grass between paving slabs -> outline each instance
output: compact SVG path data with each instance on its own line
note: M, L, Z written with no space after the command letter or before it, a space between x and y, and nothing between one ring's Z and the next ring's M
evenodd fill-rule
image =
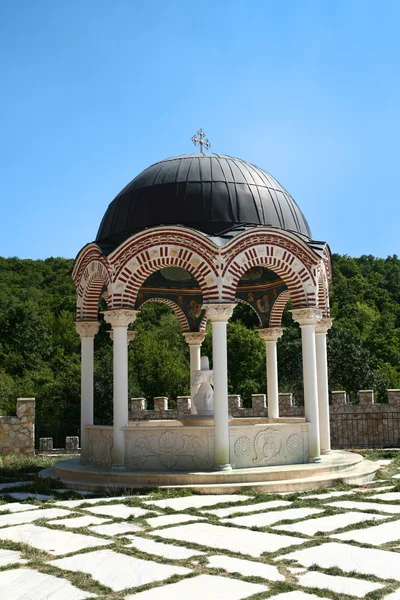
M226 550L211 549L201 545L148 535L152 529L145 520L155 516L184 513L207 518L207 522L222 526L239 528L234 524L220 522L220 518L206 512L215 508L236 506L238 516L242 507L267 501L284 499L293 503L287 507L275 507L271 512L293 508L314 507L323 509L324 513L308 516L309 519L349 512L348 509L329 507L326 503L343 500L359 501L370 500L361 490L348 496L326 499L308 499L307 495L326 493L327 489L298 492L284 496L244 490L242 494L250 498L239 504L218 502L218 495L214 506L176 510L169 507L153 509L152 505L143 505L143 499L137 498L135 494L148 495L149 501L194 495L191 489L134 490L134 494L118 502L130 506L141 506L150 511L147 515L122 519L104 516L108 523L131 522L142 526L143 530L133 535L168 544L202 550L206 556L195 556L188 560L171 560L160 556L150 555L133 547L129 548L125 545L131 541L123 535L110 538L111 545L97 549L109 549L130 556L165 564L189 567L193 572L189 575L172 577L166 580L119 592L113 592L85 573L64 571L48 564L55 557L26 545L0 540L0 547L19 551L29 562L26 566L69 580L75 586L111 600L120 600L128 594L165 585L204 573L239 579L268 586L268 591L251 596L251 600L266 598L282 593L300 589L322 598L330 598L335 600L351 598L325 589L307 588L298 585L296 576L286 568L297 563L285 560L285 555L293 551L332 541L330 534L373 526L384 522L396 520L396 516L368 509L367 513L380 514L386 519L378 522L370 521L357 523L328 533L320 532L309 538L295 532L291 533L296 537L304 537L305 545L295 545L273 553L266 553L258 559ZM27 491L45 493L62 485L52 480L43 480L31 475L55 462L60 458L39 456L27 459L23 457L11 457L0 462L0 481L34 479ZM225 555L257 563L273 565L286 577L286 582L273 582L256 577L245 577L237 573L230 573L207 566L207 556L218 554ZM367 594L366 598L379 600L399 586L398 582L380 580L373 576L344 572L339 569L324 569L313 566L309 569L328 574L380 582L386 586L382 589ZM400 455L397 451L394 459L398 467L382 468L378 474L380 479L370 483L372 489L384 482L395 486L392 491L400 491L400 481L387 479L400 468ZM36 524L56 529L105 538L87 528L66 528L61 525L50 525L44 520L38 520ZM71 517L86 515L85 508L101 505L103 498L99 497L95 504L83 504L71 510ZM273 529L275 525L296 522L293 520L283 520L265 528L252 527L256 531L263 531L285 536L290 533ZM339 482L328 491L350 491L355 487ZM393 458L382 451L365 457L370 459ZM112 489L106 496L121 496L125 490ZM97 548L93 547L70 553L74 555L93 552ZM79 494L68 492L60 499L82 498ZM55 501L42 502L29 500L30 504L47 506ZM21 568L18 564L0 569ZM372 546L346 541L355 546ZM389 503L373 499L378 504L386 505ZM396 542L380 546L387 549ZM23 486L17 491L26 491ZM398 500L389 504L400 504ZM162 530L175 526L171 524ZM274 561L278 556L282 561Z

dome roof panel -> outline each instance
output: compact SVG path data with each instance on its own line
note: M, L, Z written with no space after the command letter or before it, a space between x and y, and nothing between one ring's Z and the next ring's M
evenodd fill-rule
M239 225L248 226L275 226L312 238L306 219L294 200L282 186L269 174L256 166L226 155L196 153L170 158L150 166L141 173L125 187L109 206L103 218L96 238L97 242L117 246L133 234L147 228L162 225L184 225L211 235L218 235Z

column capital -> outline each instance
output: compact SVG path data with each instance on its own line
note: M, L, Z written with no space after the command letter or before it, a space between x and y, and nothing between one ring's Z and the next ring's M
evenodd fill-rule
M94 338L97 333L98 333L99 329L99 322L95 321L76 321L75 326L76 324L76 330L78 334L79 334L81 338Z
M323 312L322 310L315 307L311 307L309 308L304 308L291 310L292 316L295 321L299 323L300 326L312 325L316 325L322 318Z
M276 342L283 334L284 330L284 328L279 328L275 327L277 328L270 328L258 329L257 332L260 338L264 340L265 342L274 341Z
M316 328L316 334L327 334L328 331L332 326L334 318L324 317L317 323Z
M134 330L128 330L127 333L127 342L128 344L134 340L138 332ZM114 333L113 329L112 329L107 332L111 340L113 341L114 337Z
M212 322L227 322L231 317L233 313L234 308L236 307L236 303L214 303L212 304L203 304L202 308L205 310L207 319L208 319Z
M201 345L204 341L206 334L205 332L184 332L183 335L185 339L189 346L194 345Z
M136 320L139 311L135 310L127 309L114 309L112 310L104 311L103 313L105 321L108 323L110 323L113 328L118 327L127 327Z

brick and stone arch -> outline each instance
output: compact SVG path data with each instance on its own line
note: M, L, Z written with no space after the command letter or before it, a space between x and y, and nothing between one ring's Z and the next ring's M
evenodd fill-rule
M161 297L156 298L150 298L146 300L141 304L139 308L143 307L145 304L158 302L166 305L173 310L178 319L180 323L182 328L182 332L186 333L190 331L189 325L185 315L183 311L178 304L169 299Z
M99 248L96 245L92 244L85 248L78 258L74 268L72 276L77 288L77 300L76 304L77 314L77 320L96 320L98 316L99 304L101 297L104 296L107 302L109 298L109 291L111 283L111 269L106 259L102 256Z
M325 317L328 317L330 314L329 289L329 280L325 262L322 259L319 266L317 278L318 286L318 307L322 309Z
M235 302L238 303L240 303L246 306L250 307L257 317L259 324L262 327L263 324L259 314L258 313L255 309L250 303L243 299L237 298L235 298Z
M182 231L179 227L169 228L155 228L132 237L119 247L109 256L114 272L111 297L113 308L125 306L134 306L140 288L144 281L154 272L162 268L175 266L183 268L193 275L199 285L204 302L210 302L218 299L218 249L202 235L194 231Z
M279 294L274 303L271 310L270 318L269 327L273 328L276 327L281 327L282 317L284 309L287 303L290 298L290 294L289 290L285 290Z
M238 283L242 275L251 267L262 266L274 271L287 285L294 307L317 306L317 270L319 259L306 243L287 232L263 229L246 232L238 236L221 251L224 266L223 270L222 301L233 301Z

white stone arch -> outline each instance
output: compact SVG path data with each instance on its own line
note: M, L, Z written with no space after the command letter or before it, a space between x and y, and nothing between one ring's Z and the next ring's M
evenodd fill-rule
M295 308L317 306L317 287L316 272L319 260L303 241L285 232L255 230L241 235L236 238L222 251L224 266L223 272L222 301L229 302L234 299L237 285L242 275L251 267L262 266L274 271L284 282L287 286Z
M218 299L218 271L216 266L218 255L218 249L201 235L192 231L184 231L178 228L163 229L162 232L155 229L131 237L109 257L114 269L114 274L112 288L112 308L134 306L140 288L144 281L154 272L163 268L173 266L183 268L192 274L198 283L205 302L211 302Z
M164 304L171 308L178 318L182 328L182 332L187 333L185 332L190 332L190 328L186 317L183 311L178 304L169 299L161 297L156 297L154 298L150 298L146 300L140 305L139 310L146 304L150 303L154 303L156 302Z

